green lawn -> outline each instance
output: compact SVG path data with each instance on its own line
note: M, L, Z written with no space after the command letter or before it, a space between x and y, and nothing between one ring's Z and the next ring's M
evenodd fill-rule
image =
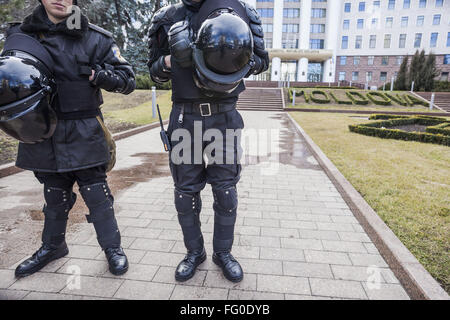
M342 173L352 184L406 246L433 276L442 284L446 291L450 293L450 148L445 146L417 142L383 139L352 133L348 130L348 125L367 122L359 116L336 114L306 113L291 112L293 117L312 138Z

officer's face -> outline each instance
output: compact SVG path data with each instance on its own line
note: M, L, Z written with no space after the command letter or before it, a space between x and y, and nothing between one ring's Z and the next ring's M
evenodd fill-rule
M59 19L63 19L68 16L71 12L70 8L73 4L73 0L42 0L42 4L43 4L48 14L53 16L54 17Z

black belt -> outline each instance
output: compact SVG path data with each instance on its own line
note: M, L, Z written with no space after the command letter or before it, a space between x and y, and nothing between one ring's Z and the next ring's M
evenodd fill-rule
M215 114L227 112L236 109L236 103L176 103L174 106L182 110L182 113L194 114L199 115L206 117Z

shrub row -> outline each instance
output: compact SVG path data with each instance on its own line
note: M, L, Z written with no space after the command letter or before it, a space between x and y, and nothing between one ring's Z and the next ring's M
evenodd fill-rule
M407 102L410 106L417 105L422 105L426 107L429 107L429 103L426 101L422 99L420 99L414 96L409 94L405 94L404 97Z
M142 89L149 90L154 86L159 90L169 90L172 88L171 83L171 81L162 84L156 83L152 81L149 75L139 75L139 73L136 77L136 89Z
M326 104L331 102L331 100L327 93L327 92L320 90L313 90L312 92L311 90L310 98L313 102L321 104ZM321 96L323 97L320 97Z
M435 126L433 126L427 127L426 132L434 134L440 134L448 136L450 136L450 123L442 123Z
M369 102L370 101L359 92L355 91L347 91L346 94L347 96L354 104L359 105L367 105Z
M402 106L408 106L408 103L405 98L402 98L399 94L393 95L395 94L385 93L386 96L393 101Z
M345 104L352 105L353 103L353 101L351 100L341 100L335 96L335 94L333 92L329 92L330 96L339 104Z
M443 130L449 130L444 128L450 125L450 122L443 118L416 116L409 117L403 116L375 115L370 117L370 119L378 119L383 118L389 120L374 121L376 122L354 125L349 125L349 130L356 133L383 138L411 141L415 141L445 145L450 147L450 134L443 134L439 132L408 132L397 129L388 129L391 127L402 125L416 124L439 127L437 125L445 125Z
M367 98L373 103L377 105L382 105L384 106L391 105L391 100L385 95L381 92L373 91L367 93Z

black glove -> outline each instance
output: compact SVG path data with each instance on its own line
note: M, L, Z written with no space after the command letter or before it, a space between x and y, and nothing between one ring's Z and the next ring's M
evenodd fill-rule
M172 57L181 67L186 68L192 65L192 55L193 31L189 27L189 22L186 20L175 23L171 28L168 33L169 39L169 44Z
M103 68L99 65L94 66L94 71L95 71L93 80L90 82L95 86L97 86L107 91L112 91L125 94L129 94L133 91L135 87L134 83L134 79L124 80L128 77L122 75L121 70L115 71L113 66L105 64L105 68Z

